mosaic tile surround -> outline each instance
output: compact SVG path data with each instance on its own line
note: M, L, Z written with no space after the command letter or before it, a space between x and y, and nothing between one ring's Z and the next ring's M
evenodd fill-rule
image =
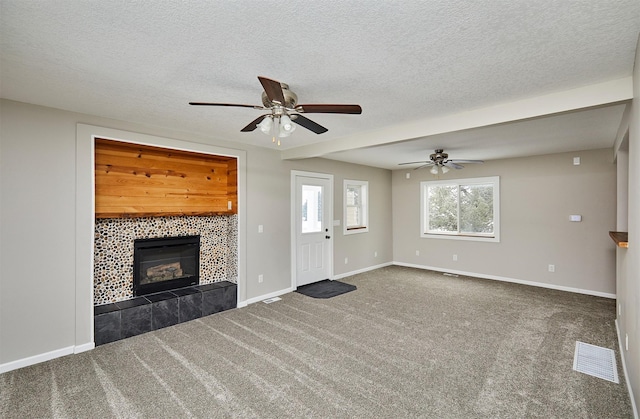
M197 235L201 235L200 254L200 285L221 281L237 282L237 214L205 217L198 216L96 219L94 261L94 305L113 303L133 298L133 256L135 239Z

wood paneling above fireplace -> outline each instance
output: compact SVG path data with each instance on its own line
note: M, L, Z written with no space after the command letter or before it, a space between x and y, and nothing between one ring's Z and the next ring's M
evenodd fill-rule
M175 150L96 138L95 147L95 213L97 218L115 218L190 215L216 215L237 213L237 162L236 158Z

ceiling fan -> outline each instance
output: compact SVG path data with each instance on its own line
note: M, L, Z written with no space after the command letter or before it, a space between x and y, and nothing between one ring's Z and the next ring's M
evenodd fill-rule
M451 168L460 169L465 168L460 164L481 164L485 162L481 160L452 160L448 159L448 154L444 153L443 149L436 149L434 153L429 156L431 160L400 163L399 165L405 165L422 163L422 165L413 169L416 170L426 167L433 166L430 173L438 174L438 168L442 169L442 173L447 173Z
M301 114L316 113L361 114L362 110L359 105L347 104L297 104L297 95L289 89L287 84L264 77L257 76L264 90L262 94L262 106L256 105L198 102L189 102L190 105L201 106L220 106L245 107L267 111L267 113L260 116L241 129L241 132L250 132L259 127L264 134L272 135L274 143L276 138L287 137L296 129L292 122L305 128L317 134L321 134L329 130ZM280 145L280 139L277 144Z

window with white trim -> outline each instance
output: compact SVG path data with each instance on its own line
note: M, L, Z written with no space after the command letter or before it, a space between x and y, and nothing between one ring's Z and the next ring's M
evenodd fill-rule
M344 217L343 230L344 234L351 234L368 232L368 181L344 180Z
M499 242L499 177L490 177L421 182L421 237L470 240Z

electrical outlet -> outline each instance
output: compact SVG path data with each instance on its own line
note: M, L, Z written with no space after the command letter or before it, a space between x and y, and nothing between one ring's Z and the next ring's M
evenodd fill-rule
M453 256L453 261L457 261L458 260L458 256L459 255L455 254Z
M344 262L346 264L348 264L348 259L349 258L345 257Z
M263 233L264 229L263 231L263 225L258 225L258 233Z
M258 277L258 283L262 283L263 281L263 274L259 274Z
M378 255L377 251L374 252L374 257L377 257Z
M419 250L416 250L416 256L419 256L420 254Z
M548 271L552 273L555 272L555 265L551 264L549 264L548 267Z

